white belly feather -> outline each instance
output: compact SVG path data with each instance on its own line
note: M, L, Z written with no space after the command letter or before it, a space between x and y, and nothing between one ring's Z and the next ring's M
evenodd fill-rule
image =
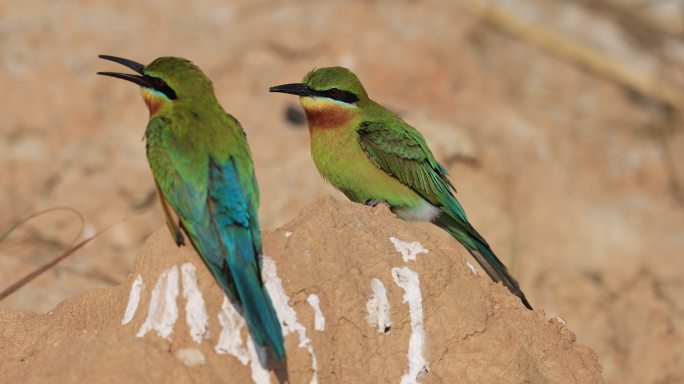
M423 200L420 208L416 209L400 208L393 211L404 220L411 221L431 221L441 214L441 210L430 203L424 200Z

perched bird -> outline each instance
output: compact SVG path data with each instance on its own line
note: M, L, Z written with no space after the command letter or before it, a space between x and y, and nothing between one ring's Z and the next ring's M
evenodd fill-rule
M284 343L279 320L261 278L260 258L262 247L257 212L259 201L259 193L251 156L245 133L237 120L223 110L215 96L212 83L198 67L186 59L171 57L161 57L146 65L118 57L100 54L100 58L121 64L133 70L137 74L102 72L97 74L128 80L138 85L151 115L145 132L147 156L159 193L169 229L178 247L184 244L182 229L224 291L232 300L240 303L251 334L259 344L270 347L277 359L282 360L285 356Z
M460 242L474 257L494 281L501 282L520 299L527 308L532 309L516 281L510 274L505 266L495 255L485 240L470 224L462 207L454 196L455 190L448 177L447 170L438 163L419 132L400 118L370 98L356 75L343 67L329 67L315 70L307 74L301 82L270 87L270 91L298 95L307 118L311 139L311 150L313 159L322 176L354 202L372 205L380 203L388 204L393 212L405 220L431 221L446 231Z

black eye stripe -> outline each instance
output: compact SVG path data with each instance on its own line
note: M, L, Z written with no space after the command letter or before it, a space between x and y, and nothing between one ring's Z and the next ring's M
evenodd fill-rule
M169 99L173 100L177 99L177 95L174 90L170 87L168 85L163 79L146 75L145 76L152 87L152 88L166 95Z
M333 88L320 92L321 96L327 97L332 99L341 101L349 104L357 102L359 99L354 93L338 89L339 88Z

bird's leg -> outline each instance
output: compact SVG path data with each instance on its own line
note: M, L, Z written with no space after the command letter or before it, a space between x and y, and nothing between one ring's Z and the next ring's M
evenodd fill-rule
M371 207L375 207L379 205L379 204L383 204L387 206L387 207L391 209L391 206L387 201L378 199L370 199L365 202L365 205L367 205Z

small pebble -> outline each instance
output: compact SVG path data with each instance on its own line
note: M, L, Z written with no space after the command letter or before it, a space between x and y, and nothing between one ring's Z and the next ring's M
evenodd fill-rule
M193 348L181 348L175 353L175 357L188 367L192 367L206 364L206 358L199 349Z

